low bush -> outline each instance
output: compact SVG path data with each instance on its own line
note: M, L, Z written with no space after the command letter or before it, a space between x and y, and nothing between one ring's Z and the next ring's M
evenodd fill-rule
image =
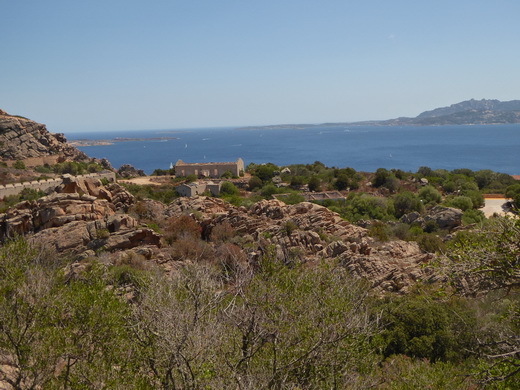
M13 168L21 170L25 170L26 168L26 166L24 162L20 160L18 160L14 162L12 166L13 166Z
M195 239L200 239L202 230L201 226L191 217L187 215L183 215L178 217L172 217L166 221L166 225L164 229L164 236L168 243L170 244L177 240L182 238Z
M434 234L426 233L418 236L416 240L419 246L424 252L433 253L445 251L446 247L444 243L441 238Z

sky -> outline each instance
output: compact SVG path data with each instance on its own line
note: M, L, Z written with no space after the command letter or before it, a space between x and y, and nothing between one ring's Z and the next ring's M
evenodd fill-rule
M44 123L51 132L162 129L302 123L345 122L415 116L423 111L473 99L520 100L520 1L516 0L225 0L96 0L82 1L60 0L0 0L0 109Z

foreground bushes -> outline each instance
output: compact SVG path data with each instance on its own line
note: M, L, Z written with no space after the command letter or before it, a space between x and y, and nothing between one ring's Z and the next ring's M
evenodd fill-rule
M518 329L518 297L512 289L508 295L483 298L447 297L442 290L430 288L402 297L379 298L372 295L363 281L352 279L344 268L331 264L316 264L311 267L294 262L287 266L276 260L269 250L257 263L249 264L240 247L232 243L236 232L224 224L211 233L211 239L219 245L211 257L194 257L189 263L180 251L177 270L168 276L138 255L123 257L116 263L105 265L88 258L72 269L43 247L33 247L21 238L6 244L0 250L0 351L3 361L0 372L12 388L74 388L103 389L134 388L145 389L202 388L282 389L287 388L415 388L429 386L440 388L476 388L477 381L492 383L493 378L504 379L496 385L513 389L516 356L513 349L497 366L489 356L498 355L494 340L513 341ZM485 237L460 237L460 244L470 240L479 248L473 256L501 248L516 256L514 223L489 247ZM178 229L172 232L173 247L183 241L205 245L195 224L178 219L172 222ZM504 266L515 269L514 257L506 256ZM503 274L488 273L488 277L501 279Z

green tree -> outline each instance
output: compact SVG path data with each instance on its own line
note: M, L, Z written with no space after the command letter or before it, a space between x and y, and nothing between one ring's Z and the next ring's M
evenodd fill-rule
M340 191L345 190L349 187L350 183L350 180L348 176L344 174L340 174L337 178L334 184L335 188L339 190Z
M263 186L263 182L262 181L259 177L255 176L252 176L248 182L249 190L252 191L256 189L260 188Z
M227 182L222 183L220 190L221 195L239 195L240 193L239 189L238 189L233 183L225 181Z
M520 210L520 184L515 184L510 186L506 189L505 195L507 198L511 198L513 202L515 207Z
M303 185L304 183L304 177L302 176L292 176L291 179L290 185L294 187L298 187Z
M429 177L433 175L433 171L430 167L424 166L422 166L418 169L417 174L421 177Z
M395 217L399 218L404 215L413 211L422 212L424 209L423 203L420 200L416 195L408 191L396 195L393 198L395 213Z
M310 191L314 192L318 192L321 191L321 183L320 179L316 176L312 176L309 180L308 186Z
M383 168L380 168L376 170L375 176L372 183L374 187L379 187L383 186L390 175L389 171Z

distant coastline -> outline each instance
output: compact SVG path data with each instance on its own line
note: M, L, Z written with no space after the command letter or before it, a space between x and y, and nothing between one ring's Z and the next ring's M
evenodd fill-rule
M68 143L76 147L103 146L107 146L112 145L117 142L129 142L152 141L165 141L177 139L179 138L175 137L163 137L140 138L116 137L112 139L101 139L97 140L87 139L82 139L72 140L68 142Z
M284 124L261 126L251 126L238 128L239 130L280 129L298 129L328 126L326 127L355 126L384 126L388 127L403 126L430 126L463 125L491 125L514 124L520 123L520 100L515 100L503 102L498 100L492 100L486 99L478 100L472 99L467 101L461 102L447 107L443 107L424 112L413 118L409 117L402 117L386 120L375 120L356 122L323 123L319 124Z

